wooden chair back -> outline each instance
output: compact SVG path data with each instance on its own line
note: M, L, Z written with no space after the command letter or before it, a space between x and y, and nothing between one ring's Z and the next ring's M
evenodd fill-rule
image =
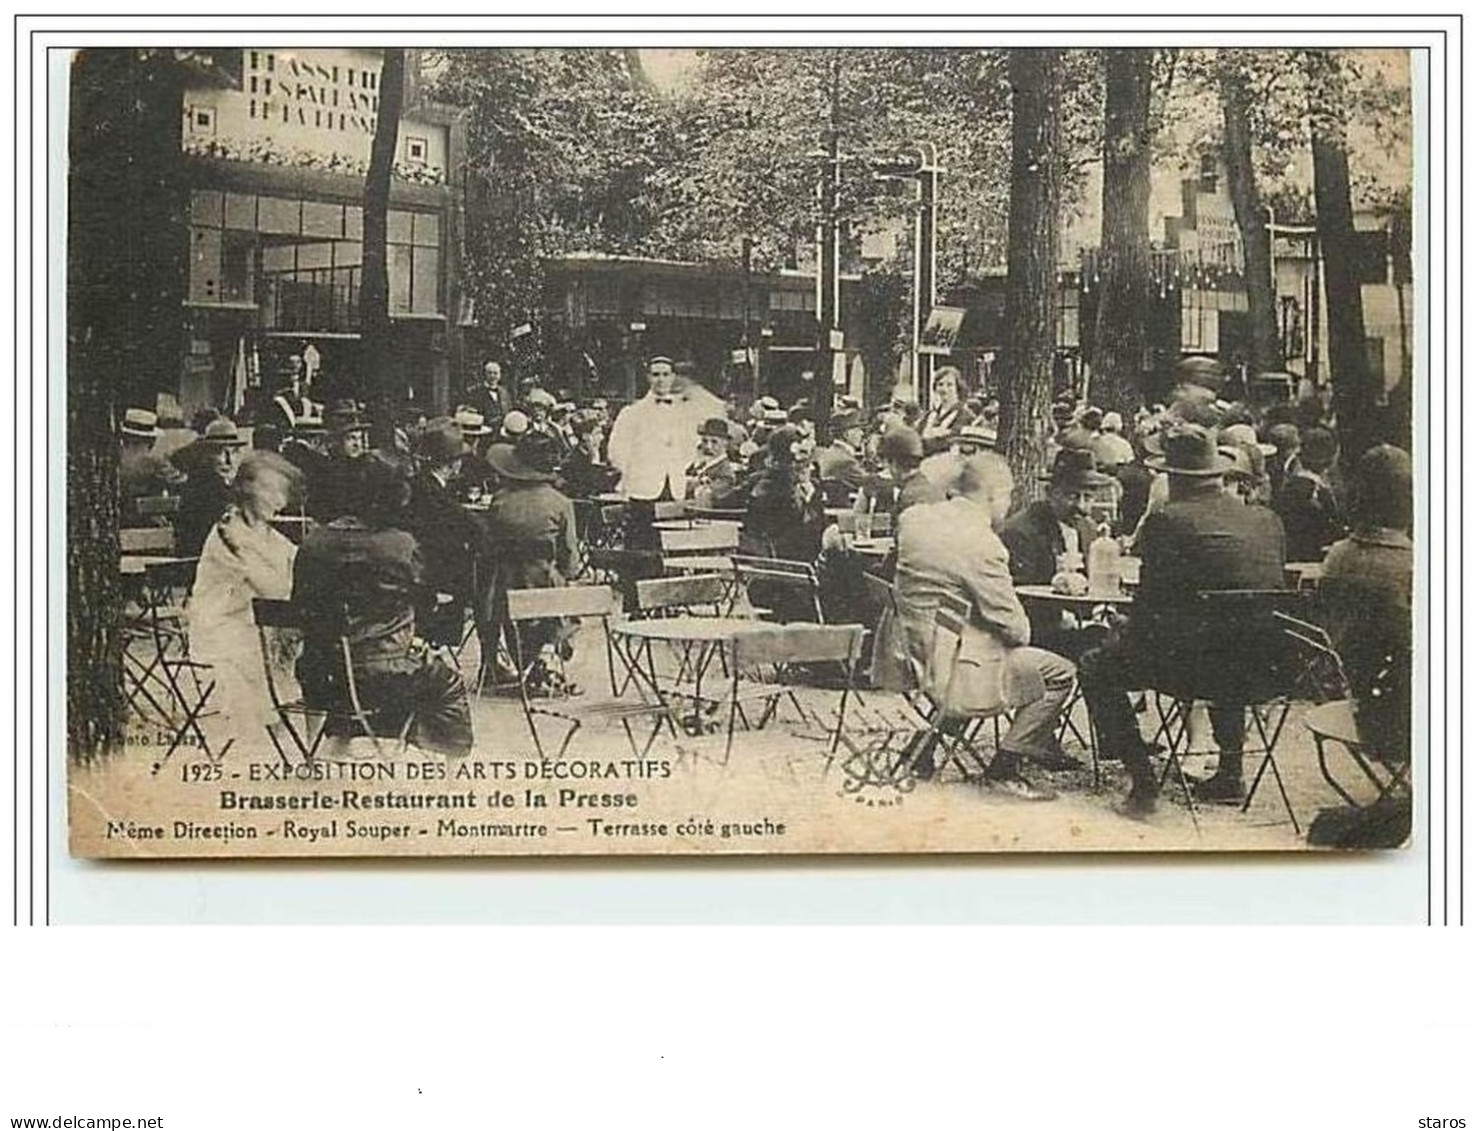
M119 541L120 549L123 554L154 555L168 555L173 553L175 542L175 536L173 528L166 526L125 528L119 530Z
M644 613L676 609L690 612L699 606L710 606L715 616L729 598L728 578L721 574L711 573L637 580L635 588L637 609Z
M595 616L605 618L615 615L621 608L619 597L611 587L598 585L532 589L512 589L507 592L508 618L515 622L543 619L588 617Z
M735 669L807 663L843 663L850 674L860 656L865 630L862 625L830 625L795 623L741 634L734 639Z
M659 531L663 553L668 555L688 553L721 553L737 549L740 538L740 529L737 524L725 523L713 523L694 526L688 529L666 530Z

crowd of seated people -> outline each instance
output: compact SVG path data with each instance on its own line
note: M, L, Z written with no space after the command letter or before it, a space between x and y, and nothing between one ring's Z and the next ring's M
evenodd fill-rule
M573 500L626 500L634 513L630 529L654 540L650 507L666 499L732 514L743 523L742 550L814 565L823 617L877 625L885 613L863 578L869 571L892 585L905 620L889 643L915 651L940 593L950 590L972 605L974 629L998 651L998 673L1035 672L997 690L1021 712L994 770L999 786L1025 798L1051 793L1025 779L1028 764L1054 771L1074 762L1043 736L1053 731L1074 672L1081 682L1104 758L1123 762L1132 783L1124 811L1139 817L1154 811L1157 787L1130 693L1254 648L1248 625L1205 627L1195 597L1206 590L1280 588L1286 563L1328 561L1335 596L1349 573L1356 587L1385 582L1384 620L1409 622L1409 510L1385 513L1390 490L1409 500L1408 455L1384 446L1348 468L1326 418L1222 401L1213 390L1186 381L1161 404L1121 413L1063 398L1052 404L1039 487L1019 491L995 453L1000 406L968 395L956 369L938 371L926 413L903 387L873 412L851 397L829 405L820 441L814 405L766 396L731 404L710 393L689 363L652 357L645 395L615 411L604 398L581 403L525 380L512 395L492 362L447 415L431 418L415 407L397 415L393 439L374 451L363 405L346 399L319 406L286 385L242 460L243 430L220 413L198 419L195 439L161 459L153 414L130 409L121 423L120 483L125 504L156 494L179 494L178 553L202 558L200 608L216 620L243 617L241 593L280 594L335 610L329 622L372 676L364 685L388 704L413 707L420 739L452 754L470 746L466 691L445 656L463 642L468 610L486 661L503 678L522 672L552 695L577 691L562 674L572 646L569 626L549 621L512 639L504 623L508 589L567 585L583 568ZM1019 600L1015 587L1052 584L1060 573L1083 569L1091 544L1106 536L1142 561L1132 612L1114 622ZM1216 772L1195 791L1205 801L1239 801L1245 722L1231 687L1210 716L1220 755ZM1335 635L1350 652L1364 693L1388 680L1389 656L1410 650L1408 635L1362 652L1363 630ZM270 529L272 516L295 507L317 523L298 548ZM299 663L307 689L323 691L322 652L309 647ZM852 530L895 530L892 553L869 553ZM1404 554L1402 587L1386 561ZM1355 482L1394 482L1357 494ZM805 602L779 614L813 616ZM222 576L232 578L230 600L221 600Z

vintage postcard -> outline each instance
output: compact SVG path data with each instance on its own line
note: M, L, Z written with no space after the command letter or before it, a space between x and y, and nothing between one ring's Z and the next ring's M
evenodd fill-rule
M65 175L68 807L71 851L80 857L488 856L1400 849L1425 763L1412 755L1414 494L1428 329L1421 305L1425 68L1406 48L1278 46L1225 39L1223 46L663 47L112 46L59 54L68 116L51 149Z

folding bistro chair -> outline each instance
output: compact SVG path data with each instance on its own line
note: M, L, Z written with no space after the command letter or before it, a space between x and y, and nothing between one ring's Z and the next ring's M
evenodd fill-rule
M383 738L394 736L402 755L409 746L408 736L415 722L415 711L408 711L388 736L384 724L385 709L366 705L361 697L349 642L344 634L337 635L326 698L315 702L306 692L295 698L285 698L275 675L269 630L304 631L305 621L301 610L293 602L258 598L252 602L269 696L280 723L305 761L312 763L325 738L331 734L345 738L366 737L372 740L378 753L384 755ZM285 765L293 765L277 733L269 728L269 736ZM301 730L293 721L294 717L302 722ZM315 730L311 720L319 720Z
M813 614L813 623L824 623L818 580L814 567L808 563L776 558L741 555L735 554L732 558L739 595L754 604L754 594L751 589L755 582L759 582L761 598L767 591L771 597L790 598L787 603L797 610L803 607ZM778 619L784 617L785 609L769 610Z
M148 526L142 527L123 528L118 531L120 552L125 555L172 555L175 545L175 533L171 526Z
M803 718L808 718L796 695L796 683L776 682L762 678L746 678L745 673L763 673L766 668L781 671L799 664L836 663L843 665L845 678L834 729L831 733L825 769L830 768L845 733L846 710L853 690L856 665L860 657L865 629L859 625L824 625L797 623L763 629L736 636L733 641L732 673L724 764L730 759L736 723L742 712L742 699L760 698L765 705L758 725L760 729L776 713L780 699L788 697Z
M181 502L180 496L171 495L159 495L155 496L143 496L133 500L133 512L138 518L145 519L157 518L169 520L179 513Z
M987 722L992 728L994 748L998 752L1001 738L1000 721L1009 720L1010 712L1002 694L999 704L962 711L951 705L956 691L965 634L972 610L970 603L956 596L944 595L935 613L933 638L923 676L924 698L928 704L928 731L951 764L968 780L972 774L965 762L965 754L973 760L975 773L983 773L989 765L978 748L977 735ZM920 748L915 763L929 746L926 742Z
M712 523L701 525L695 525L686 529L664 529L659 531L663 556L675 556L685 554L719 555L732 553L739 547L740 529L736 523Z
M195 660L191 655L182 606L171 599L177 594L187 594L193 583L198 559L182 559L175 561L151 563L145 568L145 591L152 595L147 609L154 649L153 667L168 689L170 702L181 714L177 723L171 720L172 732L170 744L151 770L156 774L190 735L207 759L214 761L224 756L233 742L229 738L218 754L213 754L199 721L216 713L206 709L216 686L212 665Z
M635 587L636 607L632 615L636 619L679 616L723 616L732 601L732 583L730 578L721 574L694 574L688 575L638 580ZM692 682L694 671L707 660L702 646L690 643L680 650L678 668L673 680L673 689L679 689ZM616 694L623 694L635 677L628 669Z
M1247 737L1256 741L1243 747L1243 757L1261 755L1261 760L1240 809L1247 812L1269 768L1294 831L1302 833L1276 759L1276 748L1292 705L1292 679L1288 667L1288 637L1278 614L1301 605L1308 595L1294 590L1268 590L1218 590L1199 593L1199 612L1207 637L1230 626L1265 636L1260 647L1248 646L1253 662L1260 651L1269 662L1266 670L1245 670L1244 663L1218 673L1222 676L1250 679L1238 685L1206 687L1200 683L1204 673L1185 672L1187 682L1151 688L1159 723L1154 740L1165 739L1166 761L1160 776L1161 788L1174 771L1193 821L1198 829L1197 808L1184 769L1184 759L1198 752L1190 749L1189 721L1196 702L1242 707L1253 723ZM1274 652L1279 663L1271 664Z
M507 611L517 654L523 655L523 634L533 621L596 617L599 621L612 700L604 701L587 700L577 703L573 695L535 703L528 684L534 664L518 664L520 701L539 758L547 757L538 729L536 716L555 718L569 725L555 756L562 759L578 731L588 722L620 722L635 757L644 759L664 723L671 724L671 712L665 702L621 702L616 681L610 621L621 612L621 600L610 586L576 586L557 588L508 590ZM631 724L638 718L653 722L643 747L638 748Z

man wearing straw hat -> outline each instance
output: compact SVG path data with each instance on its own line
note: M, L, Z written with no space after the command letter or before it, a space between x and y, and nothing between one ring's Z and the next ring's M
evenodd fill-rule
M198 556L212 527L234 502L230 486L235 474L237 454L246 443L233 421L224 416L209 422L199 442L203 450L195 473L190 476L181 491L181 506L175 524L177 553L184 556Z

